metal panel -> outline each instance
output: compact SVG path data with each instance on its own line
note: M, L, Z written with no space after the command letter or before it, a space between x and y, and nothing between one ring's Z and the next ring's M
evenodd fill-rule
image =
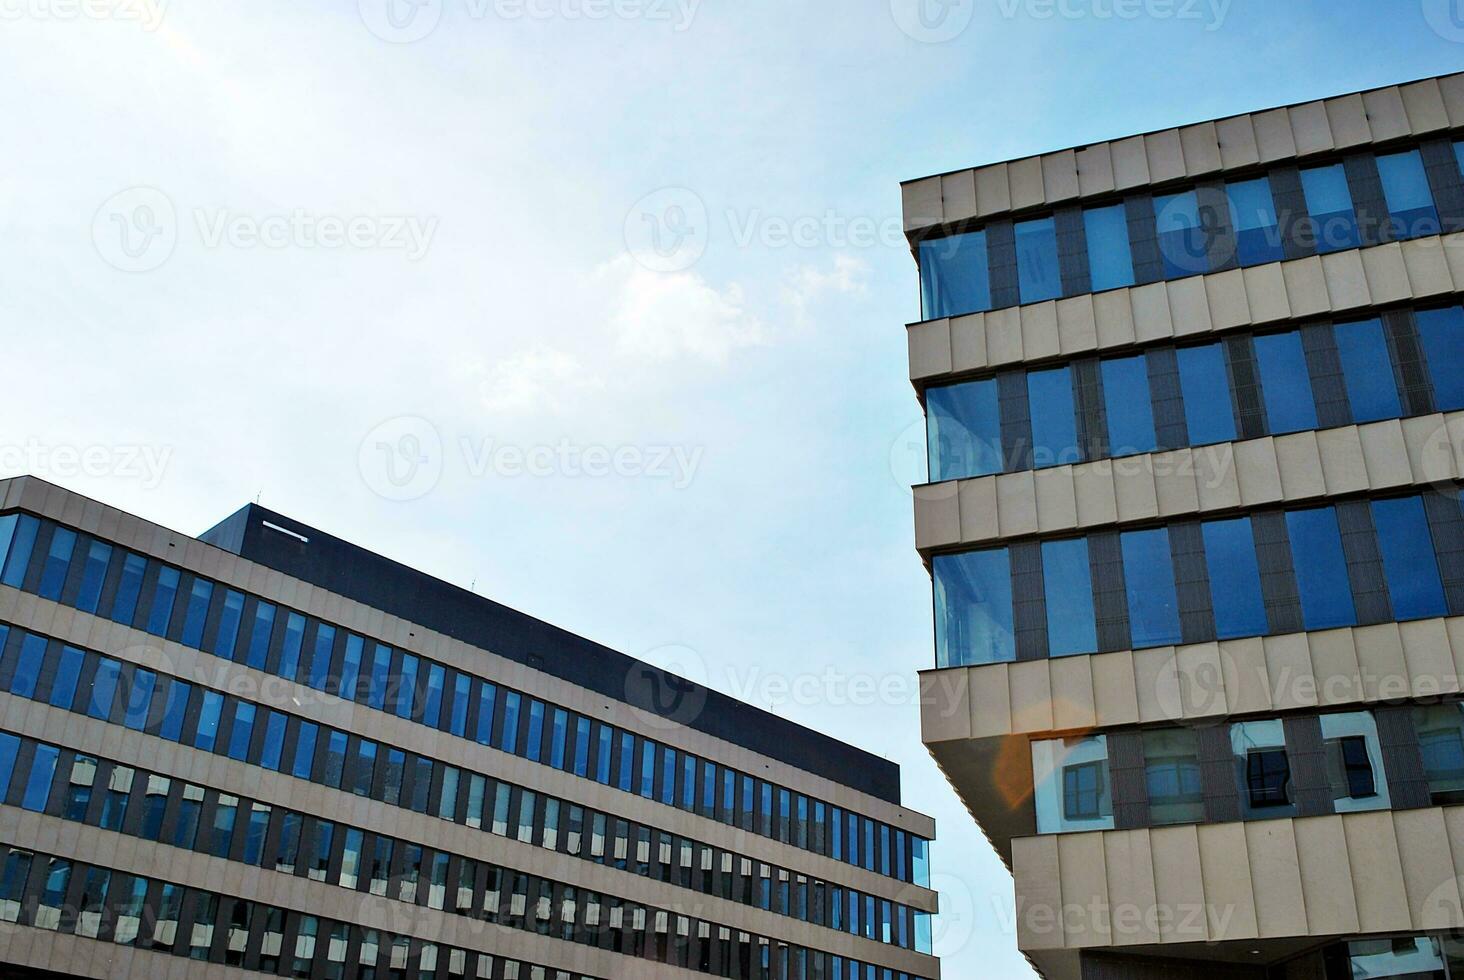
M1097 643L1100 651L1127 650L1131 643L1119 532L1107 531L1091 534L1088 539L1090 566L1092 575L1096 620Z
M1250 336L1233 336L1226 339L1225 343L1231 388L1238 425L1238 434L1241 439L1258 438L1266 434L1266 422L1252 340Z
M1014 614L1014 633L1018 660L1025 661L1046 659L1048 655L1045 598L1040 545L1034 541L1012 545L1010 549Z
M1199 729L1198 736L1202 789L1205 802L1206 822L1213 823L1233 822L1241 819L1234 758L1230 737L1229 725L1222 724Z
M997 375L1001 438L1005 471L1012 472L1032 469L1032 438L1026 372L1022 370L1012 370Z
M999 309L1019 304L1019 289L1016 252L1013 223L1008 219L991 223L986 228L990 285L990 296L993 309Z
M1091 291L1091 283L1085 227L1081 208L1075 205L1058 209L1054 213L1062 291L1064 296L1080 295Z
M1361 243L1364 247L1391 240L1387 230L1390 217L1375 159L1371 153L1351 154L1343 159L1344 169L1353 201L1359 228Z
M1162 254L1159 247L1152 196L1146 193L1128 195L1124 201L1136 284L1140 285L1160 281L1164 276Z
M1448 139L1436 139L1423 142L1419 147L1428 180L1440 218L1441 230L1445 232L1455 232L1464 228L1464 181L1452 142Z
M1412 720L1412 709L1407 706L1383 706L1374 711L1393 810L1431 807L1431 799L1415 729Z
M1303 627L1298 591L1293 571L1289 539L1283 513L1272 511L1252 515L1252 530L1256 545L1263 597L1271 634L1299 632Z
M1284 724L1287 754L1291 770L1291 793L1300 817L1332 814L1334 807L1327 777L1325 749L1319 716L1286 717Z
M1175 580L1180 616L1182 639L1185 644L1207 642L1215 639L1214 614L1200 525L1197 521L1172 524L1169 529L1169 538L1175 573Z
M1078 441L1085 460L1104 459L1109 453L1105 409L1099 363L1098 359L1091 358L1072 362L1075 403L1077 415Z
M1358 623L1363 625L1390 621L1392 617L1383 566L1369 506L1367 501L1340 501L1335 507Z
M1210 272L1219 272L1238 267L1235 234L1232 224L1228 198L1223 182L1209 182L1197 185L1196 192L1201 224L1204 231L1207 251L1207 262Z
M1316 323L1301 327L1301 334L1320 428L1330 428L1351 424L1352 416L1343 371L1331 323Z
M1405 415L1424 415L1434 412L1434 393L1412 312L1405 310L1382 314L1385 335L1393 364L1394 375Z
M1429 492L1422 495L1449 609L1450 615L1464 615L1464 514L1461 510L1459 498L1451 493Z
M1134 829L1147 826L1149 822L1147 786L1142 735L1137 731L1109 733L1107 740L1110 778L1115 825L1118 830Z
M1300 178L1300 171L1294 164L1273 169L1268 176L1278 223L1278 229L1285 259L1290 260L1303 258L1316 253L1311 219Z
M1189 446L1189 440L1175 350L1167 347L1154 349L1147 352L1147 366L1158 449L1165 450L1183 448Z

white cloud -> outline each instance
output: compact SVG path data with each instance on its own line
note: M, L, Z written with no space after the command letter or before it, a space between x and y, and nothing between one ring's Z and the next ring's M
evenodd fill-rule
M600 267L599 276L619 278L617 306L611 320L619 353L635 357L667 360L684 356L716 364L725 364L734 351L764 344L767 336L759 319L747 309L742 287L736 282L719 291L694 271L667 273L654 272L637 264L627 255Z
M601 387L602 380L590 374L579 360L572 355L556 348L540 346L496 362L490 367L473 369L472 373L484 375L478 384L481 405L488 411L497 414L513 414L560 408L569 395Z
M870 268L864 260L849 255L836 255L831 269L826 272L812 266L800 266L789 275L782 292L783 299L793 310L794 322L800 327L806 327L810 322L809 309L817 300L830 293L849 295L863 295L866 291L865 278Z

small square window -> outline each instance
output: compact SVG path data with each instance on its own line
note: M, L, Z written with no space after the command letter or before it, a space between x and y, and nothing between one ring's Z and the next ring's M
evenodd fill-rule
M1290 803L1288 791L1290 780L1289 762L1285 750L1280 748L1251 749L1246 756L1246 780L1251 808L1260 808L1286 806Z
M1064 791L1064 815L1066 820L1096 820L1102 816L1103 779L1103 764L1099 761L1065 767L1063 771Z

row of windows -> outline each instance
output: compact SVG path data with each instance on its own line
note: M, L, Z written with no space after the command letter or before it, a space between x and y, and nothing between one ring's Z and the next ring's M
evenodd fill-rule
M1161 728L1123 736L1101 735L1034 741L1032 747L1037 827L1040 834L1115 829L1115 806L1128 802L1147 811L1123 822L1125 828L1202 822L1216 817L1213 803L1207 813L1201 735L1194 728ZM1376 718L1370 711L1327 714L1302 721L1300 731L1279 719L1238 722L1212 730L1227 739L1228 768L1236 808L1225 815L1244 820L1383 810L1393 807ZM1112 773L1118 767L1109 750L1119 738L1132 738L1143 781L1130 783L1129 799L1114 801ZM1319 723L1319 755L1302 750L1310 722ZM1302 783L1315 790L1326 803L1299 810ZM1456 704L1439 709L1452 714L1455 734L1464 718ZM1296 769L1311 766L1320 771Z
M929 917L912 909L770 865L517 786L332 729L278 711L0 624L0 690L355 794L593 861L875 940L930 952ZM44 795L34 798L12 783L10 803L32 809L61 806L38 769L25 785ZM169 780L154 775L161 796L138 784L142 808L165 805ZM105 808L92 816L109 829L120 829L126 802L113 818ZM142 818L129 832L158 839L146 830L155 823ZM58 752L51 748L42 754L54 771ZM261 855L245 852L236 858L258 864ZM639 860L655 843L658 860ZM337 835L328 834L321 843L339 846ZM201 805L207 793L197 787L193 795ZM5 755L0 744L0 775L4 775ZM254 804L266 820L271 808ZM631 841L636 843L636 858L628 858ZM680 861L660 858L674 850Z
M929 886L928 842L900 830L777 785L375 641L62 526L24 514L0 516L0 584L14 587L345 699L575 775L891 877Z
M1355 155L1340 161L1302 168L1281 167L1266 175L1164 194L1135 194L1118 203L1084 208L1074 207L1016 222L998 221L976 231L923 241L918 248L924 318L935 319L1030 303L1436 234L1457 222L1464 199L1464 143L1437 142L1399 152Z
M592 980L582 975L531 964L509 957L452 948L246 900L11 847L0 850L0 921L279 976L347 980Z
M1231 336L1222 341L1084 361L1051 368L1009 371L993 378L931 388L926 394L930 479L935 482L1395 418L1464 409L1464 309L1453 306L1334 324L1320 323L1285 332Z
M1464 703L1447 702L1396 709L1331 713L1318 716L1244 721L1201 729L1180 727L1033 741L1032 754L1037 828L1039 835L1217 821L1265 819L1458 804L1464 801ZM1389 764L1405 773L1420 773L1421 785L1389 782ZM1132 772L1135 778L1116 779L1118 771Z
M1191 643L1464 614L1464 519L1458 495L1431 494L1363 501L1044 541L935 557L934 572L938 667L949 667Z
M447 906L448 879L456 882L455 912L474 915L471 895L479 864L473 860L105 760L0 732L0 802L199 852L441 910ZM536 846L882 942L931 953L929 916L893 903L603 814L474 774L459 793L444 787L438 811L442 817ZM490 881L511 872L489 867Z
M1407 936L1361 940L1340 944L1325 951L1324 958L1326 980L1353 980L1358 977L1379 980L1456 980L1464 977L1464 938L1457 935Z
M475 977L486 980L570 980L571 974L493 955L455 949L241 899L10 847L0 860L0 920L281 976L338 980L430 980ZM917 980L908 974L797 948L683 916L634 905L519 874L504 882L494 923L719 976L744 980Z

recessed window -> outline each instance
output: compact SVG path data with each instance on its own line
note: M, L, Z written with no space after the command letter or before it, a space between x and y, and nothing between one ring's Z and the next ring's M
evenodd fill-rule
M1011 573L1008 553L1004 548L954 555L936 556L934 569L938 667L945 667L1011 661L1015 659Z
M1299 332L1291 332L1258 336L1253 340L1270 434L1280 434L1317 428L1318 424L1307 364Z
M1149 804L1150 823L1155 825L1200 822L1205 818L1197 733L1191 728L1148 731L1142 734L1145 763L1145 778Z
M1236 762L1243 816L1268 818L1293 814L1291 791L1291 774L1283 723L1278 720L1237 723L1231 726L1231 744Z
M1336 514L1331 507L1287 512L1286 520L1305 628L1309 631L1356 625L1356 615Z
M1241 267L1279 261L1284 258L1274 203L1268 178L1260 178L1228 184L1226 190L1236 245L1236 258Z
M1181 636L1172 557L1167 527L1127 532L1120 536L1132 646L1138 648L1172 645L1180 642Z
M1464 370L1459 369L1464 363L1464 309L1453 307L1419 311L1416 315L1417 328L1425 353L1434 391L1435 408L1440 411L1450 411L1464 408Z
M1347 944L1350 977L1372 980L1387 980L1394 977L1403 980L1444 980L1447 974L1437 940L1430 937L1417 937L1358 941Z
M986 231L983 230L920 242L919 249L923 316L928 320L991 309Z
M1043 834L1112 829L1113 823L1106 736L1096 736L1036 741L1031 744L1038 832Z
M1194 190L1177 194L1156 196L1154 202L1157 238L1164 267L1165 278L1171 279L1209 272L1208 237L1202 225L1197 194Z
M1002 472L1003 464L997 383L994 378L962 384L931 388L926 395L927 425L930 478L932 482L981 476Z
M1403 413L1392 368L1392 362L1381 322L1377 319L1337 324L1333 330L1354 422L1366 422L1400 417Z
M1096 292L1133 285L1135 281L1125 205L1118 205L1084 210L1084 220L1092 291Z
M1015 223L1014 231L1021 303L1028 304L1057 298L1062 295L1061 277L1058 256L1055 220L1050 217Z
M1421 497L1407 497L1372 501L1371 508L1383 561L1394 619L1405 620L1444 616L1447 610L1435 551Z
M1312 223L1311 232L1317 253L1327 253L1360 247L1361 241L1354 205L1343 165L1339 164L1301 170L1301 180L1308 210Z
M1027 376L1027 380L1033 443L1033 463L1036 468L1078 462L1081 457L1077 443L1077 430L1074 399L1070 367L1063 367L1044 371L1032 371Z
M1205 346L1181 348L1176 352L1190 446L1198 446L1234 440L1237 435L1225 354L1219 342Z
M1095 616L1087 539L1079 539L1044 542L1041 547L1046 605L1049 652L1052 657L1095 652L1097 648Z
M1141 354L1129 357L1109 359L1100 364L1108 430L1109 455L1116 457L1155 451L1157 445L1146 358Z
M1455 702L1441 705L1419 706L1412 709L1413 721L1432 801L1436 805L1451 805L1464 802L1464 705Z
M1394 238L1411 238L1440 233L1441 227L1419 150L1412 150L1400 153L1378 156L1377 165L1391 219L1391 233Z
M1252 526L1248 516L1228 520L1205 522L1202 531L1217 637L1221 639L1265 635L1268 631L1268 621L1261 588L1258 562Z
M1391 806L1376 722L1370 712L1350 712L1322 715L1320 721L1326 756L1327 772L1335 811L1340 813L1387 809Z

